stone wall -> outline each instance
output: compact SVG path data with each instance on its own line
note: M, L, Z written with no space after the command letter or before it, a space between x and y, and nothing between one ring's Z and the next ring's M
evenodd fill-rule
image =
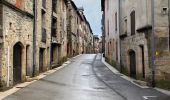
M46 8L43 8L42 5L42 0L37 1L38 4L37 5L37 20L36 18L37 23L36 38L36 74L40 73L39 72L39 54L40 48L43 48L45 50L44 53L45 58L44 59L45 62L43 68L44 66L43 70L45 71L49 69L50 67L50 52L51 46L50 48L51 44L51 21L52 5L52 0L46 0ZM46 42L42 42L41 39L42 41L42 25L44 25L44 27L46 30ZM44 24L43 22L42 24L42 10L46 11L45 12L45 26Z
M30 75L32 72L32 50L33 32L33 18L30 17L21 13L22 12L17 12L16 10L12 9L8 6L3 5L3 15L0 16L3 17L3 37L4 35L3 41L4 39L3 44L0 51L4 53L0 56L2 56L1 67L2 68L1 71L2 71L1 76L1 83L3 87L10 86L14 85L13 84L13 48L16 43L18 43L22 44L23 48L22 49L22 81L25 81L26 75L26 70L29 70ZM26 56L26 46L30 46L29 57L31 59L27 59ZM28 69L26 69L26 62L29 62L29 65L27 65Z
M105 48L105 52L106 56L111 62L113 61L119 63L120 63L120 50L119 43L120 45L119 34L119 0L105 0L105 8L106 6L105 11L105 44L106 42Z
M147 38L148 34L151 34L151 31L147 30L136 31L139 29L146 27L151 24L151 18L150 20L151 10L149 5L152 3L148 3L147 0L128 0L126 1L121 1L120 4L120 24L124 27L120 27L120 32L121 42L120 46L121 50L121 67L122 71L126 70L129 75L133 72L131 72L130 59L130 54L128 54L132 51L136 52L135 53L136 63L136 72L136 78L140 79L145 78L149 78L151 74L150 68L149 67L148 46L148 42ZM135 22L136 20L135 31L136 29L135 35L131 35L131 15L130 15L132 11L135 11ZM143 47L144 55L144 61L142 61L142 51L141 46ZM145 74L144 76L143 78L143 74ZM147 27L146 29L148 29ZM144 70L143 68L144 66ZM141 9L142 8L144 9Z

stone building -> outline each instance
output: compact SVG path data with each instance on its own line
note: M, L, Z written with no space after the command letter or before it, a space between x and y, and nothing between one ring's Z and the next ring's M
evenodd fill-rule
M86 44L87 44L86 47L86 52L84 53L89 53L87 54L93 53L93 34L92 30L88 21L86 19L86 36L85 34Z
M0 88L3 89L7 87L10 87L18 83L22 82L26 80L26 76L32 76L33 72L33 67L32 69L33 63L32 62L33 40L33 1L31 0L23 0L25 1L19 0L0 0L0 23L1 27L0 32L0 78Z
M61 58L62 59L67 56L67 9L66 5L67 1L65 0L53 0L52 7L53 5L52 14L52 30L51 28L52 32L51 37L52 37L51 46L51 61L52 67L58 66L61 62Z
M99 40L100 40L98 36L99 35L93 35L94 40L93 38L94 42L94 53L99 53Z
M103 22L105 29L104 28L105 34L104 33L105 40L105 56L108 61L109 62L111 63L112 62L118 65L120 64L120 48L119 31L119 0L103 0L102 3L103 1L102 5L106 8L103 9L104 14L103 16L104 20Z
M149 82L152 80L152 76L154 75L157 81L161 80L165 80L170 81L169 77L170 75L169 71L170 69L170 57L169 46L170 42L169 21L170 17L167 16L169 15L168 8L170 7L170 3L169 0L160 1L158 0L154 0L154 6L151 0L119 0L119 2L113 2L107 3L108 0L102 0L102 9L106 15L107 5L119 5L118 9L119 11L119 19L118 17L121 28L120 26L118 29L120 32L120 59L121 71L125 73L134 78L139 79L145 80ZM107 23L105 23L104 26L105 36L107 33ZM153 61L154 62L154 66L150 63ZM105 15L104 19L107 20L107 18ZM113 21L109 21L107 22L114 23ZM152 30L153 32L154 37L152 37ZM152 58L152 53L154 58L153 60ZM155 70L151 69L154 67ZM153 75L153 71L156 73L154 74ZM107 41L106 44L104 45L107 45Z
M35 17L36 21L36 50L33 52L36 52L36 56L35 63L36 61L35 73L36 75L40 73L48 70L49 68L50 70L50 59L51 43L51 25L52 21L51 23L52 6L52 0L40 0L36 2L36 8L35 6L36 12L37 12Z
M0 59L0 89L10 88L14 85L18 84L18 83L26 81L35 76L52 68L62 64L63 61L65 61L68 55L74 56L79 53L79 48L80 42L78 38L80 34L78 30L82 30L82 34L87 34L84 32L92 33L89 23L86 22L82 24L84 21L85 16L82 17L76 6L72 0L0 0ZM81 41L84 41L85 37L81 37ZM67 37L71 34L71 40ZM89 36L87 36L87 41L92 41L88 40ZM71 42L71 47L69 46ZM78 19L79 17L79 23ZM86 26L86 28L83 27Z
M77 21L77 16L78 18L77 11L77 7L73 1L72 0L68 0L68 7L67 11L68 9L67 18L68 19L67 22L68 20L67 25L68 23L67 32L68 32L67 37L68 41L67 42L67 53L68 57L70 57L75 56L77 48L77 40L78 42L77 35L77 28L78 30Z
M87 48L92 48L92 44L89 43L92 42L92 30L89 23L86 18L83 12L84 11L83 8L77 8L77 7L73 1L72 0L68 0L67 5L68 5L67 14L67 20L68 18L67 25L68 25L67 30L67 38L68 36L67 43L68 43L67 46L67 53L69 57L71 56L75 56L75 55L83 53L92 52L90 49ZM89 51L86 50L88 49Z
M120 0L120 26L124 26L120 28L121 49L121 67L123 71L127 71L127 72L131 77L139 79L143 79L150 74L149 65L148 60L149 62L148 53L148 47L147 35L151 33L151 9L149 5L150 4L152 4L150 2L146 0L140 1L139 0L135 1L131 0L125 1ZM142 7L143 9L140 8Z

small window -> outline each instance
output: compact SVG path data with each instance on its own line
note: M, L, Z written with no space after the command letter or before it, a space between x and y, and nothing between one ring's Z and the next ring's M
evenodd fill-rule
M107 25L108 23L107 29L108 27L107 33L108 31L108 37L109 35L109 19L108 21Z
M125 28L124 32L126 35L127 31L127 19L125 19L124 22L124 30Z
M117 31L117 11L115 14L115 31Z
M136 27L135 22L136 24L135 19L135 11L132 11L130 15L131 17L131 35L135 35L136 31L136 28L135 25Z

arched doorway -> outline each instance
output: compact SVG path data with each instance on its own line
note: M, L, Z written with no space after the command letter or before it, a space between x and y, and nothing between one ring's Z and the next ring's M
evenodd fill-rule
M21 82L22 67L22 48L21 43L16 43L13 48L13 81L14 85Z
M136 55L134 51L132 49L129 53L130 61L130 77L135 78L136 78Z

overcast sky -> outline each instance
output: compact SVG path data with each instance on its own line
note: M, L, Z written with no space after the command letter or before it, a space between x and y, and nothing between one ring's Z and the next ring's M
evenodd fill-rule
M84 12L86 17L90 24L94 34L100 35L101 37L101 17L102 19L101 10L101 3L100 5L101 0L73 0L77 6L77 7L81 7L83 6L85 11Z

